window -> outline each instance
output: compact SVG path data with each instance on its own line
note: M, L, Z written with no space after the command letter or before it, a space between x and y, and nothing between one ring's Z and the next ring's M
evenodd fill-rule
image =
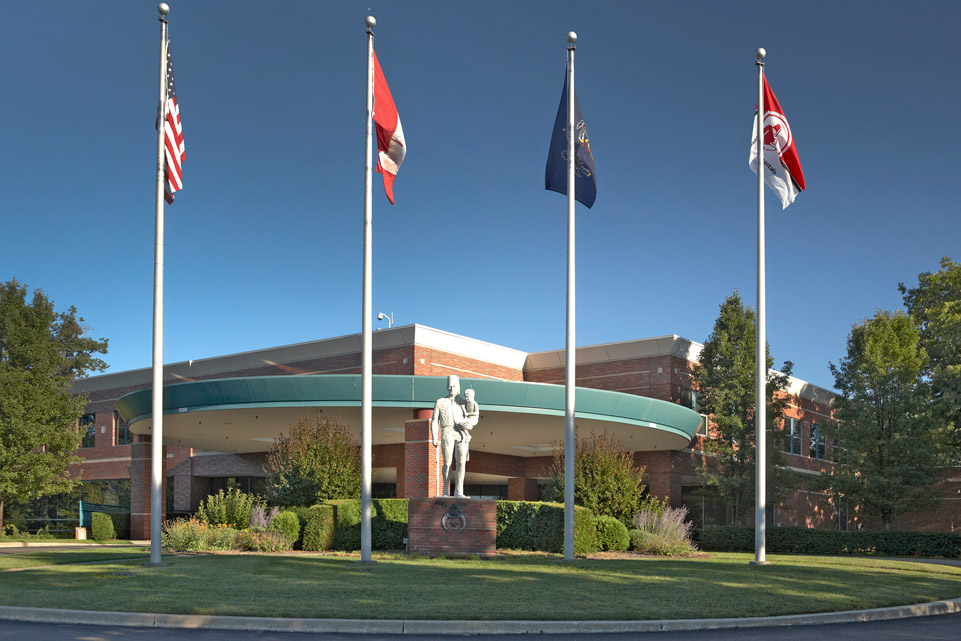
M821 430L820 426L812 424L810 430L810 447L809 456L813 459L825 459L825 437Z
M80 448L91 448L95 446L96 431L95 418L95 414L84 414L80 419L78 425L79 430L82 436L81 444Z
M696 394L693 390L682 388L680 391L679 404L690 409L696 409Z
M128 428L127 424L122 420L118 412L114 410L115 440L115 445L128 445L133 443L133 435Z
M707 414L700 414L701 420L697 430L697 435L703 436L710 439L709 420Z
M799 455L801 454L801 443L802 423L799 419L789 419L789 428L787 453Z

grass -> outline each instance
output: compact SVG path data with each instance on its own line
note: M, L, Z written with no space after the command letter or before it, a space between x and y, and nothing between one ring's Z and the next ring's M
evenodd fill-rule
M0 554L0 571L15 569L57 565L128 559L139 557L147 558L147 553L144 548L84 548L77 550L44 550L44 548L33 548Z
M748 566L751 554L717 553L705 558L681 559L646 558L626 559L596 559L565 563L550 555L507 555L493 560L427 559L396 554L375 556L376 565L356 565L356 555L219 555L165 558L164 568L148 568L138 561L73 566L51 565L45 568L5 574L0 581L0 605L63 607L63 594L70 594L71 608L98 610L105 606L126 611L185 614L374 619L628 620L758 616L872 608L961 597L961 567L873 559L771 555L772 566ZM439 607L439 598L458 607Z

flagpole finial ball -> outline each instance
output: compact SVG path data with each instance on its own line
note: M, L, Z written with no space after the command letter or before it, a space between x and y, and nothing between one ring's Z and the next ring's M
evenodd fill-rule
M576 42L577 38L577 34L573 31L569 31L567 35L567 41L572 44Z
M160 15L164 16L168 15L170 10L169 6L165 3L161 2L158 6L158 11Z
M763 48L758 48L755 55L757 61L758 60L759 61L764 59L766 55L766 50Z
M372 28L376 26L376 19L372 16L367 16L366 19L366 25L368 28Z

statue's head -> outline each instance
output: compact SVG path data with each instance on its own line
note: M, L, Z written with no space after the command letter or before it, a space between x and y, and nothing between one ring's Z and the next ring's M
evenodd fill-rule
M465 390L463 394L468 401L473 402L474 400L475 394L475 390L472 388L468 388L470 389Z
M457 375L451 375L447 377L447 386L449 397L453 397L457 395L460 391L459 378Z

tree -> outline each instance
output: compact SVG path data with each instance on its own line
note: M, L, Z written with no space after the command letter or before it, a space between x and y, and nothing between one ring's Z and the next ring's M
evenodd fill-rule
M919 275L917 287L907 289L903 283L899 284L905 306L920 334L920 347L927 353L928 361L923 370L930 382L935 416L946 425L953 426L951 458L955 464L961 457L961 263L952 262L948 257L943 257L940 264L941 269L933 274L925 272Z
M266 477L267 497L272 504L292 506L311 505L330 499L355 498L360 497L361 457L358 445L354 440L348 427L335 418L319 417L314 421L302 416L297 424L292 424L288 433L278 437L267 454Z
M645 487L642 483L643 467L634 466L633 451L625 451L621 442L615 436L605 433L599 434L593 433L588 437L575 439L574 482L574 503L592 510L594 514L614 517L627 524L632 523L633 516L639 511ZM556 448L551 473L551 491L556 500L563 501L565 482L565 468L564 451Z
M712 333L705 343L695 370L698 403L701 409L712 416L713 437L705 441L706 458L700 468L709 486L716 488L720 499L728 510L734 523L740 523L750 515L755 486L756 414L756 321L754 311L742 303L736 289L722 304ZM768 486L772 491L790 484L790 476L784 473L778 435L774 433L774 428L783 418L787 400L783 394L793 365L788 360L779 373L771 371L773 359L767 349L766 366L768 372L766 380L767 406L766 418L768 465L778 474Z
M837 424L828 428L838 446L835 459L840 465L835 474L826 479L835 494L850 498L880 518L884 528L888 530L894 517L906 511L918 510L931 504L947 430L933 418L929 401L930 388L921 378L928 359L920 343L919 332L904 312L878 311L875 316L855 324L847 340L847 355L836 365L830 364L836 387L843 395L838 401Z
M31 302L27 302L27 287L14 280L0 284L0 527L2 527L4 501L22 501L69 490L78 482L67 475L67 468L80 460L74 454L81 441L75 426L87 402L85 395L72 396L71 383L93 371L104 371L106 363L93 355L107 352L107 340L87 337L82 318L78 318L76 308L72 306L65 312L55 312L53 303L39 290L34 291Z

